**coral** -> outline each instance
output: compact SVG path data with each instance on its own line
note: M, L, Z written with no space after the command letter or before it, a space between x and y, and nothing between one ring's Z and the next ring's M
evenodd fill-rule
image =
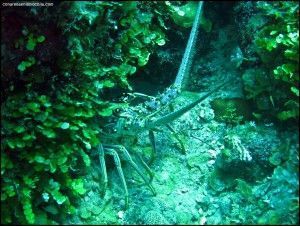
M248 182L252 182L272 173L273 167L269 162L269 158L272 156L273 150L280 147L280 142L275 131L271 127L263 126L258 127L254 124L249 122L243 125L239 125L228 130L224 136L224 146L217 156L216 163L216 170L218 170L229 178L239 178L247 181Z
M1 92L1 128L1 210L1 223L31 224L43 221L50 224L64 221L67 215L75 213L76 200L86 193L86 181L83 180L85 173L91 166L92 159L91 154L99 142L99 132L104 121L112 115L115 109L128 106L105 100L104 91L119 86L130 88L127 77L135 73L138 68L146 65L155 47L164 45L166 41L164 19L168 17L168 8L155 3L142 4L137 2L59 2L55 8L61 13L58 14L49 7L34 9L27 6L25 11L20 9L13 11L6 8L1 15L3 23L2 36L5 51L1 51L1 62L4 66L1 72L2 87ZM162 17L163 11L167 12ZM157 20L153 20L154 15Z
M185 4L180 6L176 6L169 3L165 3L168 4L169 4L172 10L172 15L171 13L172 18L177 25L185 27L189 27L192 26L195 17L197 13L197 3L195 2L189 2ZM212 22L208 19L203 16L203 12L201 16L199 19L200 20L199 22L200 24L206 32L209 32L210 31L212 26Z
M212 109L214 110L215 118L218 121L224 122L235 125L247 120L251 119L251 113L249 103L243 99L241 98L228 98L224 99L219 98L215 99L211 102Z
M155 3L140 4L136 2L92 3L83 2L76 2L72 3L65 3L71 7L68 12L61 15L60 20L60 26L68 37L68 43L71 53L71 60L78 73L82 73L84 76L92 78L106 75L109 80L109 87L120 85L125 88L131 88L127 81L126 77L133 74L137 71L137 67L141 67L147 64L152 51L155 46L163 46L166 42L164 31L166 29L159 11L166 10L166 6L162 5L162 9L158 9L159 5ZM71 23L67 23L68 19L73 15L78 15ZM107 25L102 26L101 21L107 21ZM154 14L158 17L158 21L153 19ZM82 35L84 31L90 35ZM110 13L105 13L110 9Z
M245 18L242 20L244 24L237 22L239 26L243 27L242 32L244 42L248 44L248 49L252 49L250 58L258 55L259 59L255 60L255 69L251 66L250 70L246 71L243 77L245 92L247 98L253 101L257 108L255 114L256 118L276 118L282 121L288 120L299 121L299 26L299 4L295 2L257 2L250 7L252 12L247 15L249 26L245 24ZM253 41L248 37L252 30ZM242 8L247 9L246 3ZM241 14L244 12L241 9Z
M252 189L254 195L256 199L261 199L260 206L268 210L258 214L258 222L262 224L268 223L279 224L299 224L299 170L298 172L299 164L298 159L295 158L297 155L299 147L299 138L297 133L294 135L286 137L279 148L273 151L281 155L282 161L276 163L276 167L271 176L266 178L257 186Z
M225 141L227 144L230 143L229 146L232 146L232 150L235 150L237 152L237 156L239 160L244 161L251 161L252 159L252 158L248 150L243 146L239 137L237 136L226 136L225 139Z
M86 219L90 218L91 216L91 212L86 209L82 209L80 213L81 218Z
M169 224L168 222L163 215L159 212L154 210L149 210L151 211L148 211L144 217L143 224L150 225L162 225Z

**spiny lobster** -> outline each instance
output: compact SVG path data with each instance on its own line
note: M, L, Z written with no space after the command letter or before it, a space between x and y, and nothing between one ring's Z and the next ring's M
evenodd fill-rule
M191 58L197 35L202 8L203 2L200 1L197 10L193 25L184 55L177 75L174 84L157 97L153 97L138 93L131 94L131 97L135 98L140 97L149 99L145 102L133 107L129 107L125 109L115 118L111 118L112 121L105 126L101 132L101 139L103 143L98 145L98 152L102 177L103 177L103 194L105 194L108 182L105 159L105 154L112 155L125 192L125 208L128 208L128 191L127 186L121 165L119 154L121 154L125 159L134 169L138 173L154 195L157 195L151 183L153 178L153 174L148 165L149 164L154 160L156 153L156 145L154 133L156 127L164 125L173 133L181 145L181 148L185 154L185 149L183 144L169 123L178 118L204 100L214 92L218 90L228 82L226 82L220 85L211 91L205 94L195 101L178 110L176 110L163 116L156 116L161 112L171 106L172 101L177 97L180 92L183 81L187 76L190 65ZM138 156L141 163L149 175L150 179L148 180L134 161L124 145L108 144L111 143L116 143L122 139L129 137L136 137L139 133L149 130L149 137L153 150L151 158L148 164L147 164L139 154Z

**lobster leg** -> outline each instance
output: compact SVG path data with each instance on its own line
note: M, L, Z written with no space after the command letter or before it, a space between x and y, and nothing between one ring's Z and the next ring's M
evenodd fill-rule
M145 162L140 154L136 155L138 156L142 164L148 173L150 177L149 183L151 183L153 179L154 175L154 174L146 162Z
M139 167L137 165L133 160L125 147L121 145L108 145L111 147L119 149L126 158L126 159L129 163L142 178L151 191L153 195L156 195L156 192L152 185L149 183L144 175L141 171Z
M126 182L121 165L121 162L117 152L114 149L106 148L107 154L109 154L113 156L115 164L117 168L118 173L122 182L125 192L125 209L129 208L128 207L128 196L129 198L128 191Z
M154 132L153 130L149 130L149 139L151 143L152 147L152 151L150 159L148 164L151 165L156 157L157 155L156 143L155 138Z
M102 196L104 196L107 188L108 181L106 167L105 159L104 155L104 150L102 144L99 144L98 148L99 156L99 160L100 164L101 174L103 177L103 191Z
M166 126L172 133L172 134L176 140L180 143L182 154L186 154L186 150L183 142L180 138L176 132L172 127L170 124L166 124Z

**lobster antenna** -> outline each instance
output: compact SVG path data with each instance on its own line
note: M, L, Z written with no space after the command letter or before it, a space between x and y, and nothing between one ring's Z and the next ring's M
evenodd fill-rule
M197 10L193 24L192 30L191 30L187 45L181 62L174 84L174 86L180 90L184 80L186 80L186 78L189 72L191 65L192 60L194 53L194 48L196 41L199 28L200 20L202 9L203 1L199 1Z

